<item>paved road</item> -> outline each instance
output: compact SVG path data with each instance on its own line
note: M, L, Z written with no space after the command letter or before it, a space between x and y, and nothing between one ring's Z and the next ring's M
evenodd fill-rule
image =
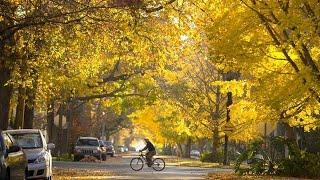
M230 169L210 168L181 167L171 166L167 166L166 169L160 172L157 172L145 166L143 170L137 172L130 169L129 163L132 157L116 157L114 158L110 158L105 162L98 163L78 162L60 162L56 161L52 163L55 168L72 169L82 169L100 171L112 172L116 175L111 177L106 177L106 179L110 178L111 179L205 179L207 173L216 172L224 172L231 171Z

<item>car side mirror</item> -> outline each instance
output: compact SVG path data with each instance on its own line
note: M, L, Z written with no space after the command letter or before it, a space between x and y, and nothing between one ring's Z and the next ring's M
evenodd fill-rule
M9 147L8 152L7 150L8 154L11 153L19 152L21 150L20 146L16 145L12 145L14 146Z
M55 149L55 144L51 143L49 143L48 145L47 143L47 148L50 150Z

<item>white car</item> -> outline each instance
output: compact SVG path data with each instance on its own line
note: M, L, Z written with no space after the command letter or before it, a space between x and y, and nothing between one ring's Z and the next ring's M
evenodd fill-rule
M196 150L191 150L190 152L190 156L200 157L200 151Z
M48 179L48 180L52 179L52 158L50 150L54 148L54 143L47 144L45 139L41 131L37 129L21 129L17 130L10 130L4 131L11 135L15 139L18 144L23 150L27 157L28 161L28 168L26 174L28 179Z

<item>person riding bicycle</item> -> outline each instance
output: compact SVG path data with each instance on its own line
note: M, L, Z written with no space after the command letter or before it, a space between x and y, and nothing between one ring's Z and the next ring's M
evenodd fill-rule
M155 154L156 156L156 151L154 146L150 141L148 138L143 139L145 140L146 145L143 149L138 152L141 152L147 150L149 151L146 154L146 155L147 164L150 168L152 164L152 159Z

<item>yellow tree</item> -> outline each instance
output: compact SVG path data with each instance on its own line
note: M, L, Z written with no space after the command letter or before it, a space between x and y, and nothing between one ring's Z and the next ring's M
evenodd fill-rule
M200 18L198 25L202 27L206 31L207 43L210 53L211 59L217 67L224 71L234 70L240 72L243 79L247 81L249 86L250 97L245 98L250 102L244 105L251 109L257 109L253 114L258 113L257 119L261 122L265 121L272 122L289 119L297 124L301 123L306 124L315 123L316 109L319 103L318 91L319 93L318 70L319 65L318 56L318 45L319 37L317 33L317 27L314 23L314 19L316 19L318 10L317 1L214 1L194 2L196 7L200 7L201 11L205 18ZM243 102L240 104L235 103L234 108L240 110L237 106L244 106ZM241 117L245 112L240 111L237 115ZM249 113L247 120L244 116L244 121L250 122ZM256 107L263 107L264 111L259 111ZM234 117L236 121L240 117ZM264 116L265 112L270 115ZM201 23L203 20L206 24Z
M175 1L152 2L136 1L93 1L84 3L72 2L63 2L63 3L47 0L49 1L30 1L26 2L22 1L5 1L1 2L0 26L1 46L1 64L0 68L1 76L0 90L1 98L0 116L3 122L1 128L7 128L10 99L12 92L12 88L10 80L13 73L16 62L23 57L28 60L31 58L25 58L28 53L20 50L27 42L23 35L26 34L34 35L47 33L54 29L59 31L59 28L80 31L79 26L83 28L88 27L92 29L102 27L101 24L105 28L119 32L114 25L118 25L124 27L126 22L130 19L133 24L136 15L148 17L148 13L156 12ZM57 44L62 41L57 40L59 35L53 39ZM48 49L54 52L56 50L46 46L42 47ZM23 106L24 99L20 98ZM31 45L34 39L38 38L31 38ZM71 51L71 54L75 55L77 54ZM70 35L75 33L69 31ZM87 36L91 36L88 32ZM77 41L73 41L75 45ZM77 55L81 55L79 52Z
M145 137L148 137L158 144L163 146L169 144L176 145L179 155L186 157L190 157L191 140L196 137L201 138L206 137L211 135L203 131L204 127L201 123L193 122L190 115L186 113L183 109L176 105L176 103L169 100L157 100L151 105L146 106L142 109L135 112L130 115L130 119L131 118L138 134ZM182 144L186 144L186 148L182 148Z

